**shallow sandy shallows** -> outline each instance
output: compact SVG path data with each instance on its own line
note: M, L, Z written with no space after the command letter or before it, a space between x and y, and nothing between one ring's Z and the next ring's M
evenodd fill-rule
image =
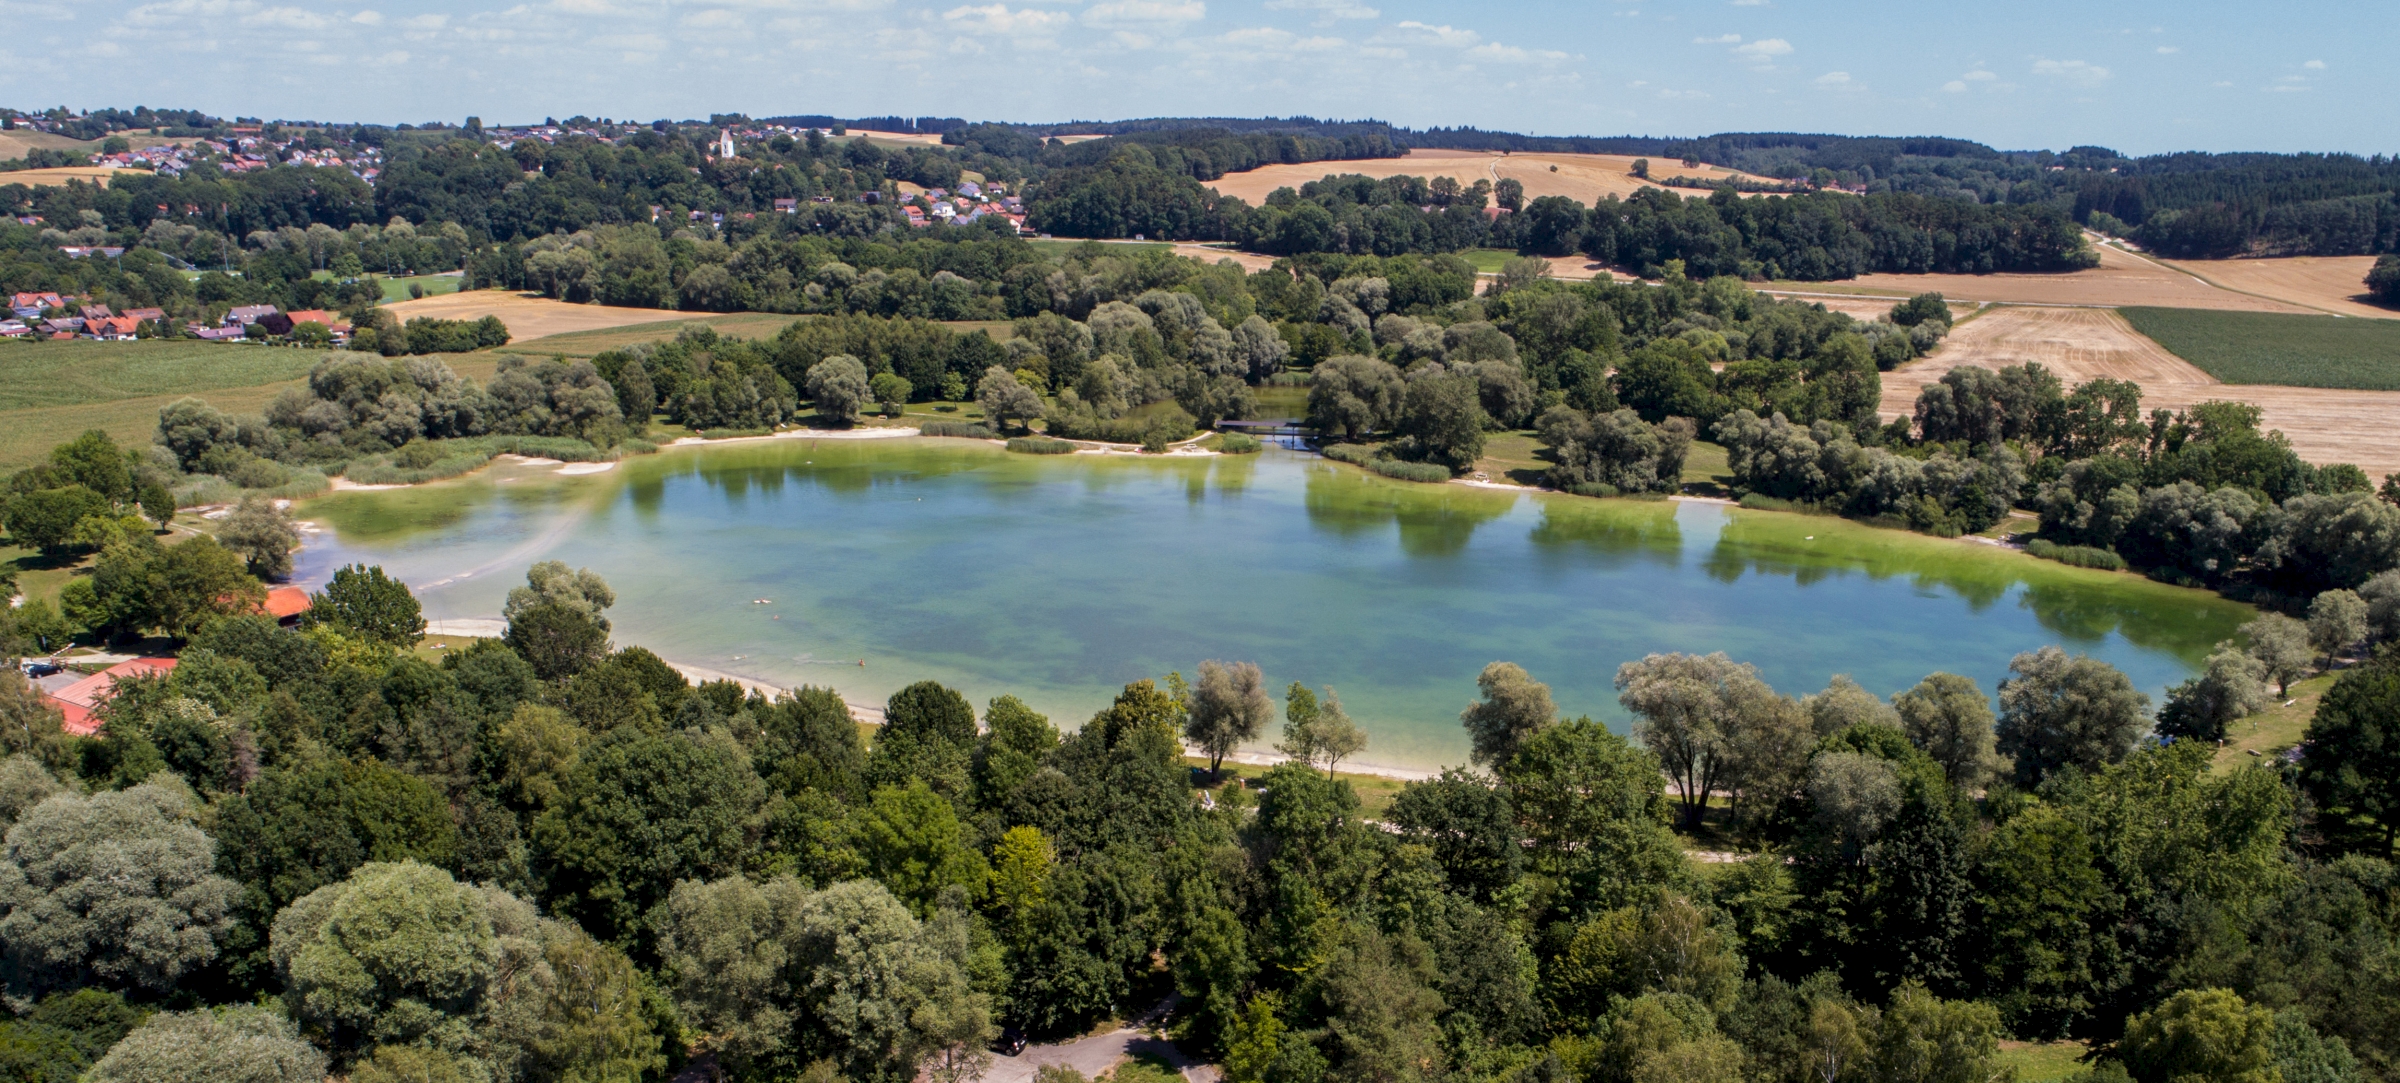
M680 314L670 310L577 304L497 290L475 290L394 303L383 307L402 321L424 318L475 320L487 315L498 316L507 327L514 343L558 334L608 329L677 319Z
M2243 401L2262 407L2265 427L2282 430L2305 460L2320 464L2342 462L2355 463L2376 479L2400 469L2400 393L2221 383L2133 330L2118 313L2104 309L2048 308L2001 308L1962 324L1933 355L1884 375L1881 414L1886 418L1912 413L1919 391L1953 368L1971 364L1994 369L2030 361L2042 363L2070 387L2101 376L2133 381L2142 387L2144 412L2154 408L2180 409L2204 400Z

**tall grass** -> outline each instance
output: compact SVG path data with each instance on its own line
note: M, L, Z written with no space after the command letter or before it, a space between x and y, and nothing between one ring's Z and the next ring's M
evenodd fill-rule
M1069 454L1076 450L1074 442L1045 437L1034 436L1008 439L1005 450L1024 454L1047 455Z
M2118 571L2123 570L2128 566L2121 556L2110 550L2095 547L2061 545L2051 541L2037 538L2026 543L2025 551L2033 556L2079 567Z
M941 420L929 420L918 426L921 436L981 439L993 439L997 435L985 425L963 421Z

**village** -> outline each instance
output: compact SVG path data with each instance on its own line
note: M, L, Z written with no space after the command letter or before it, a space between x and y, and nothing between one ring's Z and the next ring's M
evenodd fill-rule
M285 312L270 304L231 307L218 321L187 321L179 327L174 327L163 309L152 307L113 312L109 305L89 303L89 297L70 297L51 292L19 292L9 297L10 318L0 319L0 339L131 341L138 338L183 336L206 341L263 341L280 338L311 345L339 345L347 342L352 326L337 313L321 310Z

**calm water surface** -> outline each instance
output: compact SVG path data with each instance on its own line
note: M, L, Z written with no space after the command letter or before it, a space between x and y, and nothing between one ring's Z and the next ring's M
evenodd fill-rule
M321 578L347 560L375 561L419 588L429 618L494 617L529 563L550 558L597 570L617 588L616 637L678 661L784 685L820 683L873 702L913 679L937 678L981 701L1010 692L1072 727L1126 682L1218 658L1259 661L1271 682L1334 686L1374 740L1361 762L1411 768L1465 760L1457 719L1485 662L1512 659L1552 685L1562 710L1626 724L1610 685L1616 665L1651 651L1722 651L1755 664L1779 690L1799 694L1846 672L1877 693L1896 692L1936 669L1965 673L1991 689L2013 654L2055 642L2122 667L2152 697L2193 670L2251 611L2211 595L1843 521L1680 502L1601 501L1394 482L1300 454L1175 459L1013 455L964 441L786 441L671 451L578 479L526 468L498 468L458 482L403 491L343 493L311 503L304 512L329 527L303 555L302 574Z

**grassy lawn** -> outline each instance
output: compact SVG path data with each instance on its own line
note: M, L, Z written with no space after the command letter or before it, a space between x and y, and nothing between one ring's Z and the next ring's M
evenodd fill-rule
M1288 386L1274 385L1254 388L1253 394L1258 404L1258 416L1262 418L1303 418L1307 416L1307 399L1309 388L1305 386Z
M1732 482L1728 453L1724 447L1707 441L1694 441L1687 450L1681 481L1691 491L1700 495L1724 495L1728 493Z
M436 274L399 277L385 277L379 279L383 287L383 302L390 303L412 299L410 292L411 284L420 287L424 296L434 296L457 292L464 279L462 274Z
M2320 698L2335 682L2337 675L2330 673L2292 684L2287 697L2277 700L2264 712L2233 723L2228 728L2225 744L2215 757L2214 768L2224 772L2244 763L2261 763L2271 758L2274 754L2297 744L2305 733Z
M1360 798L1363 816L1370 819L1380 819L1406 783L1400 780L1384 776L1336 771L1336 778L1349 782ZM1270 768L1253 765L1228 762L1222 766L1227 785L1237 779L1246 780L1261 777ZM1210 789L1206 757L1186 757L1185 762L1193 768L1193 781L1195 785Z
M2045 1042L2001 1041L1997 1060L2002 1067L2013 1069L2017 1083L2055 1083L2083 1071L2087 1067L2078 1060L2088 1052L2088 1046L2075 1041Z
M1085 243L1101 243L1078 240L1037 239L1026 242L1047 257L1065 256ZM1173 251L1172 244L1148 242L1108 242L1101 245L1108 254L1125 254L1130 250L1147 251Z
M87 404L179 392L197 392L277 383L302 377L325 355L315 351L278 347L168 340L130 342L45 342L0 346L0 411Z
M2400 321L2337 318L2324 316L2136 307L2119 309L2136 330L2192 364L2228 384L2262 384L2360 390L2400 390Z
M1517 258L1518 253L1512 250L1488 248L1465 249L1456 254L1473 265L1479 273L1498 273L1506 261Z
M1541 456L1542 450L1532 431L1491 433L1486 437L1483 456L1475 462L1475 470L1488 475L1489 480L1506 481L1528 486L1540 486L1551 463Z

